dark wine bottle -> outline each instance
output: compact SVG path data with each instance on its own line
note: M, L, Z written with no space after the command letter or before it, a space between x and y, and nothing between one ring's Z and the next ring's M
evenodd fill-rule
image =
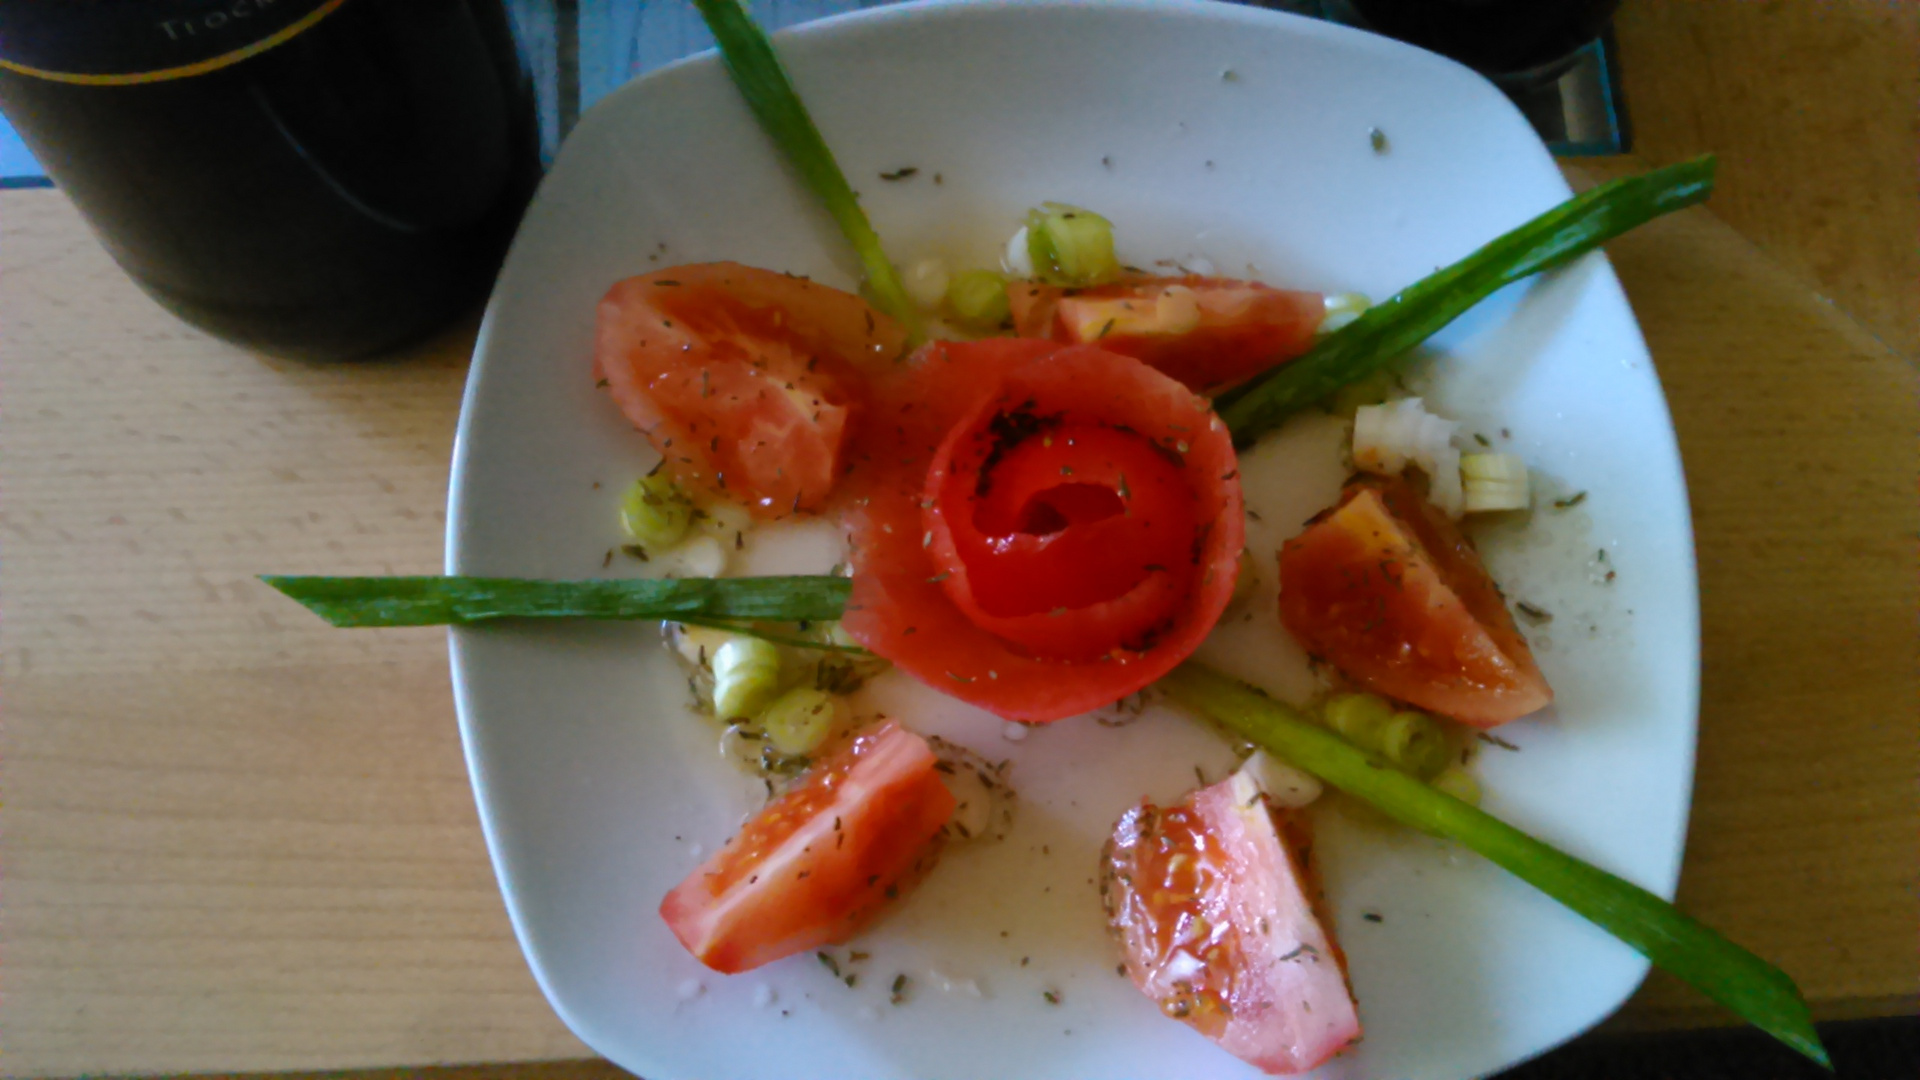
M1439 52L1490 75L1514 74L1556 65L1597 36L1605 27L1621 0L1343 0L1358 16L1361 23L1378 32Z
M487 292L541 170L532 86L500 0L0 0L0 108L132 279L180 317L224 338L275 354L325 360L370 356L421 338L472 306Z

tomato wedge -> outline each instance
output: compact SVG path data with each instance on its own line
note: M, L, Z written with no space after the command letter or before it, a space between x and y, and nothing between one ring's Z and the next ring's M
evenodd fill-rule
M795 276L725 262L673 267L614 284L599 305L594 370L630 421L647 436L682 484L746 504L757 516L769 518L821 508L841 471L843 447L864 398L862 366L896 357L905 344L905 331L857 296Z
M1284 545L1280 554L1280 615L1285 626L1305 648L1365 688L1480 728L1491 728L1549 705L1553 694L1480 558L1455 525L1403 480L1370 478L1350 483L1339 505L1314 520L1305 532Z
M1187 656L1208 633L1230 599L1244 530L1237 467L1228 434L1203 399L1137 361L1090 347L1000 338L976 343L932 343L893 376L875 381L873 412L858 450L848 520L855 576L844 628L863 644L930 686L1010 719L1048 722L1108 704L1147 685Z
M1362 1031L1346 977L1344 956L1314 906L1318 891L1308 872L1306 819L1290 814L1277 820L1251 780L1238 773L1163 810L1145 802L1123 814L1103 852L1102 897L1110 929L1123 951L1127 976L1168 1016L1182 1020L1229 1052L1271 1074L1294 1074L1317 1067L1359 1038Z
M893 898L916 883L936 859L956 801L935 770L936 758L926 741L893 722L860 735L834 756L808 770L798 785L767 805L711 859L666 895L659 912L679 941L708 968L731 975L799 952L849 940Z
M1096 288L1074 289L1017 281L1007 287L1017 335L1087 344L1139 359L1197 391L1207 392L1245 380L1307 351L1326 313L1322 294L1275 289L1257 282L1189 275L1181 277L1140 276Z

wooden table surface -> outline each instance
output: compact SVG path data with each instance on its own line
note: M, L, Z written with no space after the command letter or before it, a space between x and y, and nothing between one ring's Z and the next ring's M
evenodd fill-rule
M472 326L387 364L322 368L264 359L206 338L157 309L121 276L59 192L0 192L0 705L0 934L0 1067L13 1076L340 1068L587 1057L542 1000L513 941L483 849L456 736L441 631L330 632L252 580L257 572L400 573L438 571L449 451ZM1862 0L1809 11L1755 4L1628 5L1620 28L1643 155L1655 163L1708 147L1723 153L1723 197L1625 238L1608 249L1646 333L1674 411L1694 503L1703 608L1703 687L1697 783L1680 905L1784 966L1825 1019L1913 1011L1920 981L1916 936L1916 700L1916 401L1913 8ZM1847 63L1796 62L1766 92L1819 94L1819 123L1786 132L1714 110L1702 79L1737 85L1794 42L1814 42ZM1656 974L1614 1022L1649 1027L1723 1022L1692 992ZM577 1063L510 1070L530 1080L611 1075L605 1066ZM1640 159L1570 166L1577 182L1644 167ZM1860 117L1892 100L1885 130ZM1835 103L1833 82L1851 79L1861 92Z

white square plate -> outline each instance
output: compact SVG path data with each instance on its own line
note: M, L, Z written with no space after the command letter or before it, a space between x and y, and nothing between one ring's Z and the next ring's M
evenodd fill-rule
M997 846L953 850L914 898L862 939L864 980L850 989L805 955L732 979L706 972L675 943L655 913L661 896L738 826L752 792L719 758L652 626L568 624L457 630L451 636L456 698L482 820L514 925L537 978L559 1014L591 1047L646 1078L1204 1078L1254 1075L1117 979L1093 887L1097 851L1115 817L1143 794L1167 801L1231 760L1218 739L1180 717L1156 712L1123 729L1067 720L1010 743L995 720L895 678L872 691L892 715L1014 761L1022 805L1015 835ZM1483 79L1437 56L1335 26L1222 3L942 3L878 9L776 36L796 82L896 259L931 251L985 265L1026 207L1051 198L1096 208L1116 222L1130 262L1203 251L1226 274L1250 264L1276 285L1385 296L1569 195L1559 171L1517 111ZM1479 765L1491 812L1664 896L1676 884L1690 789L1697 675L1697 617L1690 531L1678 454L1657 379L1624 296L1604 259L1591 257L1559 274L1502 292L1437 338L1430 397L1587 500L1525 534L1493 537L1489 557L1509 595L1553 610L1557 621L1533 631L1558 706L1501 731L1520 751L1488 750ZM591 578L617 540L615 503L653 454L591 382L595 302L616 279L680 262L731 259L852 287L858 270L843 243L753 124L716 59L707 54L639 79L586 114L536 198L501 277L478 346L456 445L448 543L449 573ZM1319 845L1367 1036L1325 1075L1454 1079L1487 1073L1552 1047L1606 1016L1638 984L1646 964L1623 946L1470 854L1332 812ZM818 566L828 546L790 541L750 550L747 570ZM1286 693L1295 668L1279 653L1241 671ZM1324 442L1328 421L1308 419L1284 437ZM912 977L910 1002L886 1003L895 973ZM876 178L911 165L911 180Z

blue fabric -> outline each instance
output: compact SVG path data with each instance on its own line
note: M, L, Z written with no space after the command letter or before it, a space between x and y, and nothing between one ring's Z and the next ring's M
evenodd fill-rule
M0 116L0 186L26 186L45 182L44 172L11 126L4 118Z

